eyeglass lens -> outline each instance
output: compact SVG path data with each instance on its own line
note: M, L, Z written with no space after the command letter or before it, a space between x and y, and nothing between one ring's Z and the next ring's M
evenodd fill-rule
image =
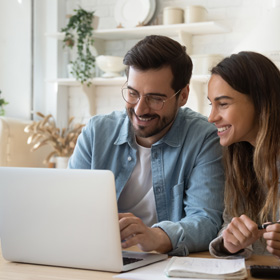
M164 99L161 98L161 97L149 95L145 95L147 96L144 96L146 102L149 107L150 108L154 110L161 110L164 104ZM131 89L125 88L122 89L122 94L125 101L130 104L134 105L138 103L141 97L140 96L137 92Z

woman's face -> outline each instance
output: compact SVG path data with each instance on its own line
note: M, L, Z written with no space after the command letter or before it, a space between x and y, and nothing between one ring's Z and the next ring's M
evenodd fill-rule
M234 143L245 141L250 143L251 145L255 146L257 133L258 131L257 120L254 106L249 96L241 93L235 90L226 82L219 75L213 74L210 79L208 86L208 99L210 100L212 107L211 112L209 116L208 121L215 124L218 130L218 135L220 138L220 144L223 146L228 146Z

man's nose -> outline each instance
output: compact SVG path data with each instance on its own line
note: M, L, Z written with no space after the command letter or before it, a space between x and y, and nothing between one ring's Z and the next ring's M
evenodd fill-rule
M135 105L134 110L137 116L138 115L143 115L149 112L150 110L148 105L144 96L142 96L137 104Z

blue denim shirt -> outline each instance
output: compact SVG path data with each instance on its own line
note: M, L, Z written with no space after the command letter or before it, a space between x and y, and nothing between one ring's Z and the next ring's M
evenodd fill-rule
M222 222L224 181L224 174L221 159L221 149L215 126L207 122L206 118L188 108L180 108L175 121L166 135L151 146L151 158L152 178L158 222L152 227L159 227L166 232L172 242L173 250L168 254L173 255L187 255L191 252L207 250L210 241L216 237ZM117 199L118 199L136 164L136 150L135 138L128 118L125 111L121 112L114 112L109 115L99 115L92 117L79 136L74 152L69 161L69 168L82 169L110 169L115 175Z

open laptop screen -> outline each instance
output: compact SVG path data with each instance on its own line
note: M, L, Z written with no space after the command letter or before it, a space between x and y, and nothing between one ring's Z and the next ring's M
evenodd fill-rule
M0 167L0 176L1 180L0 191L0 234L3 258L10 261L70 267L117 272L135 268L132 264L125 270L123 264L114 176L110 170L79 170L67 169L33 168ZM167 258L167 255L143 254L141 258L148 257L149 261L143 260L142 265ZM141 266L140 261L136 266Z

